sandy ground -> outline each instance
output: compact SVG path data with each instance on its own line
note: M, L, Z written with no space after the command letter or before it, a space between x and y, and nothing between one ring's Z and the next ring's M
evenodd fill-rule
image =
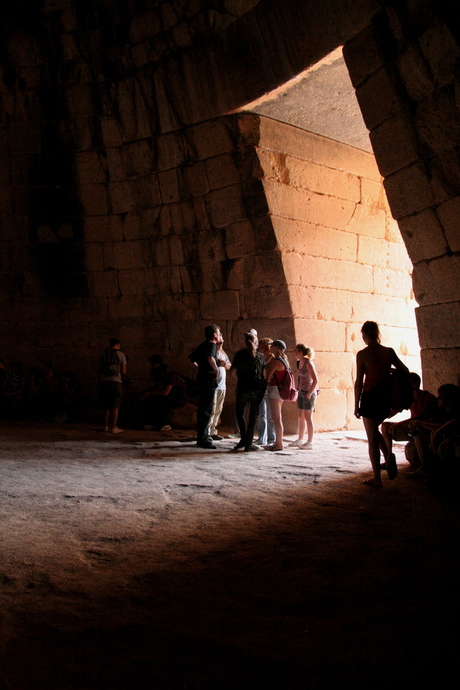
M460 507L451 500L431 494L423 484L409 477L401 445L396 450L400 471L397 479L378 490L363 486L360 481L370 473L366 444L355 435L339 432L316 435L314 450L232 454L233 440L221 441L217 451L198 450L187 432L128 432L116 437L82 425L0 425L0 689L107 689L336 688L385 687L402 684L449 685L457 662Z

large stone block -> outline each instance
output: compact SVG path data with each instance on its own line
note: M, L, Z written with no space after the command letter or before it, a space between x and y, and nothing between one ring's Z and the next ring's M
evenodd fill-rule
M104 116L100 118L100 122L103 142L106 148L117 147L121 146L122 140L119 123L115 117L111 116Z
M118 275L116 271L97 271L99 272L88 273L87 276L90 295L98 298L119 296L120 290L118 280Z
M110 181L119 181L124 180L127 176L124 169L119 148L110 148L106 149L107 163L107 169L108 177Z
M210 188L214 190L217 189L238 183L241 177L241 173L235 161L234 154L226 154L211 158L206 161L206 170Z
M382 208L370 207L358 203L355 207L354 212L350 220L347 224L344 229L348 232L356 233L358 235L366 235L378 238L384 238L386 235L386 213Z
M154 273L155 269L150 268L142 269L137 268L133 270L122 270L118 271L118 278L121 295L133 295L147 293L152 294L154 290L155 284Z
M446 237L438 218L432 209L427 209L419 213L403 218L399 219L399 227L410 257L414 264L422 261L427 260L444 255L447 251Z
M96 242L115 242L123 240L123 220L121 216L115 215L107 215L103 216L90 217L85 219L83 232L85 241L89 243Z
M118 331L120 326L119 322L123 320L129 320L130 324L135 320L140 319L150 319L156 317L151 299L146 296L135 295L137 296L116 296L108 298L108 319L115 324Z
M101 244L97 243L87 243L85 246L85 267L87 271L102 271L104 268L102 248Z
M260 118L260 144L261 148L295 156L301 159L311 161L319 165L324 165L330 168L347 172L358 176L362 176L379 181L380 175L373 155L363 151L312 133L300 130L295 127L266 118Z
M416 314L421 349L454 348L458 346L458 325L460 322L460 302L449 302L451 303L417 307ZM458 364L458 371L460 376L460 358Z
M407 254L407 250L403 244L397 244L383 240L370 237L360 236L358 243L358 262L365 264L387 269L393 269L399 271L406 271L408 274L412 269L412 264Z
M327 195L358 202L360 198L360 181L358 177L342 170L337 170L292 156L258 148L258 155L265 176L282 184L286 184L296 188L305 189Z
M206 211L213 226L218 227L224 227L228 225L245 219L247 216L246 210L240 185L233 185L212 192L205 196Z
M154 163L150 140L140 140L122 145L120 149L120 155L125 173L126 177L135 177L139 175L144 175L152 172Z
M69 115L73 118L81 118L94 116L93 91L92 85L88 83L82 84L73 84L68 87L67 92L67 97L69 109Z
M387 177L384 182L389 204L394 218L400 219L434 205L435 200L430 182L422 165L417 162Z
M353 386L353 374L354 358L352 354L347 352L317 352L315 361L318 374L319 388L334 388L338 390L345 390Z
M78 182L81 184L91 184L106 183L106 174L98 153L94 151L75 153L75 162Z
M276 319L256 318L248 319L244 318L230 324L227 340L227 345L229 349L233 353L245 346L244 337L244 333L253 328L257 331L259 338L265 337L269 337L273 339L283 339L287 345L290 355L291 365L296 364L292 356L292 351L295 345L295 337L293 319L290 317Z
M381 44L381 38L378 34L375 26L368 26L355 37L346 43L343 48L343 55L348 68L352 84L356 88L373 74L379 70L385 63L385 54Z
M286 280L282 262L281 255L275 251L260 254L239 259L235 259L229 269L227 283L229 288L239 290L245 288L255 288L270 285L286 284Z
M398 83L397 76L389 71L387 67L382 67L376 72L365 82L358 87L356 93L361 112L367 127L371 131L381 123L400 111L404 109L405 103L401 95L402 91Z
M432 93L434 86L433 80L425 60L420 50L419 46L415 43L411 43L401 55L399 59L399 70L405 87L411 100L415 101L419 101L427 97Z
M272 214L288 218L292 218L324 226L340 229L346 228L353 216L356 204L350 201L297 189L265 178L263 183L269 208Z
M289 291L287 285L277 285L275 286L260 287L253 290L245 290L242 296L242 307L244 318L250 319L271 318L282 318L288 316L292 313L289 295Z
M314 420L316 431L320 432L325 431L330 431L345 428L347 421L347 399L346 392L342 390L321 388L317 400L316 409L314 415Z
M244 220L225 227L225 247L228 258L232 259L258 253L262 247L266 250L273 250L276 246L276 237L273 229L271 217L266 217L249 220Z
M413 121L410 117L408 112L404 111L398 113L375 128L370 134L372 145L378 166L382 176L387 176L417 161L419 157L416 132Z
M108 214L108 203L106 186L102 184L85 184L83 185L79 185L78 190L85 215L90 216L102 216Z
M442 151L449 150L460 143L460 117L451 88L437 89L431 97L417 104L414 122L418 137L423 145L430 151Z
M226 153L231 153L234 149L234 145L231 134L231 118L221 118L214 120L204 122L189 129L188 134L189 139L196 150L196 154L199 159L206 159Z
M143 240L119 242L113 244L113 263L112 267L118 269L125 269L144 268L152 265L152 257L148 240Z
M440 258L432 260L429 264L423 263L418 264L414 267L413 278L414 291L417 302L421 305L427 305L448 302L457 302L460 298L460 283L459 279L460 271L460 256L445 256Z
M272 221L278 243L281 251L295 251L299 253L314 256L351 261L356 260L357 252L357 236L351 233L328 228L298 220L290 219L278 216L272 216Z
M392 297L400 297L403 299L413 297L412 290L412 283L411 276L406 272L384 268L374 267L374 287L373 292L377 295L384 295Z
M187 163L194 158L193 150L183 130L178 131L160 135L157 140L157 167L159 171L179 167Z
M339 322L327 321L310 318L307 314L303 316L295 319L295 334L297 343L300 343L319 351L326 352L338 350L346 350L345 345L346 338L345 334L346 330L346 324Z
M460 56L460 48L458 41L444 23L438 22L432 22L428 29L420 36L418 40L422 53L428 64L435 86L443 86L451 83L453 77L456 73Z
M159 235L161 232L161 214L164 208L169 212L169 207L156 206L158 207L149 208L141 210L137 213L127 214L123 219L123 231L124 239L131 240L146 238Z
M372 267L350 262L332 260L319 257L302 256L292 252L282 255L283 264L286 280L288 284L342 289L347 290L358 290L365 293L373 293L373 282Z
M460 196L458 196L449 200L437 207L436 213L442 224L449 246L451 252L460 252L460 232L459 228L460 208Z
M176 169L169 170L163 171L158 174L159 185L162 203L165 204L178 201L180 197L178 174Z
M134 210L134 203L131 183L128 179L124 181L112 182L108 184L108 193L110 201L111 213L118 214L128 213Z
M209 192L209 189L217 188L217 186L227 186L224 184L213 186L208 180L206 168L204 160L199 162L191 165L185 166L181 169L181 174L182 178L180 187L182 197L192 197L201 196Z
M239 292L234 290L225 290L222 291L206 293L204 292L200 294L200 311L202 319L208 319L213 322L220 320L236 320L240 318Z
M423 382L425 388L436 394L439 387L446 383L452 383L456 385L460 385L459 361L459 351L457 346L452 348L424 349L422 351Z

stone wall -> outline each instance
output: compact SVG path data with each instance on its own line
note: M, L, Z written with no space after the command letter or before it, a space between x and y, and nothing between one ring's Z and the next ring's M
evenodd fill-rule
M296 340L315 348L321 391L316 419L319 428L328 429L355 425L353 390L355 352L363 346L359 328L366 319L376 320L381 325L384 342L392 347L412 370L420 371L419 347L416 328L411 280L411 265L398 228L389 211L380 175L372 155L345 145L266 118L260 118L260 139L257 151L264 175L263 180L289 293ZM272 306L277 312L285 307L276 303Z

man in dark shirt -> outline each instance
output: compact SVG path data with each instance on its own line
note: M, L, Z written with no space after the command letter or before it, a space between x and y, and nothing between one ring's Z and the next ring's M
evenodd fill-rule
M213 407L216 384L216 379L218 372L218 366L216 361L217 345L220 334L220 330L217 325L213 324L206 327L204 334L206 340L197 347L189 356L190 361L198 367L197 379L198 389L197 432L197 446L204 448L216 449L216 446L212 444L212 440L209 436L209 424Z

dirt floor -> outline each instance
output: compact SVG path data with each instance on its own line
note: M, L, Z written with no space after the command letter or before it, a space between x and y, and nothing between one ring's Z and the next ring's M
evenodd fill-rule
M231 453L235 440L223 440L216 451L197 449L188 432L128 432L116 437L83 425L0 425L0 689L5 690L168 689L311 688L387 688L391 685L450 685L457 669L460 511L457 502L431 493L424 484L409 477L402 446L396 448L400 471L397 479L378 491L360 483L369 473L366 444L355 434L340 432L317 434L313 451Z

